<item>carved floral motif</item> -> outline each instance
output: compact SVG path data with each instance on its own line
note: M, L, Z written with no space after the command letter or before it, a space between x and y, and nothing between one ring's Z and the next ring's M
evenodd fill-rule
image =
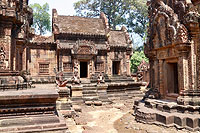
M96 55L97 53L97 51L95 45L92 41L82 40L80 40L76 42L76 45L74 45L72 50L72 54L83 55Z

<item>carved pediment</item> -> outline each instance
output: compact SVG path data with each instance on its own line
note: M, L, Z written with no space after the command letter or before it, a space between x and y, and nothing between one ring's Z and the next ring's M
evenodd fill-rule
M95 45L92 41L82 40L78 40L74 46L73 47L71 52L73 53L71 54L80 55L96 55L97 53L97 51Z
M180 22L179 15L181 14L176 14L176 12L169 6L162 1L156 0L158 1L153 1L155 2L151 4L149 9L150 15L150 25L149 34L150 36L149 43L153 43L154 47L156 48L174 44L187 43L188 41L188 33L187 28ZM183 11L185 11L185 7L183 7ZM183 4L182 2L181 5Z

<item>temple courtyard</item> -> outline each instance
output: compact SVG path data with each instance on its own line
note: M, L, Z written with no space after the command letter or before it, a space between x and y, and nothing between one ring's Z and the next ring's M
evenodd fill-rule
M190 131L183 129L177 129L174 127L167 128L163 126L157 125L150 125L137 122L135 120L132 107L134 99L130 99L128 100L113 100L113 103L100 106L91 106L81 105L81 112L77 112L76 115L71 118L66 118L66 123L68 126L69 131L72 133L178 133L187 133Z

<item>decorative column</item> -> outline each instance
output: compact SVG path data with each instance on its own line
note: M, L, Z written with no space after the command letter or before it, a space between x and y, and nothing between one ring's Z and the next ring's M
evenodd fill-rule
M22 60L22 70L26 70L26 62L27 58L26 53L27 48L25 47L23 48L23 52L22 57L23 55Z
M179 52L178 65L178 73L179 89L179 94L180 94L178 98L177 99L178 104L188 105L190 103L190 99L186 93L187 93L187 92L192 90L192 88L189 88L189 75L190 77L188 70L189 66L188 61L188 55L191 49L191 45L187 43L183 44L178 44L176 47L176 48Z
M126 65L126 74L127 76L131 76L130 65L131 54L127 52L125 61Z
M158 79L159 83L159 90L161 94L161 96L164 96L165 95L164 88L164 80L163 82L164 78L163 63L163 60L159 60L158 64L159 68L158 77L159 81Z
M191 66L194 67L193 70L194 71L196 71L192 74L194 75L193 85L187 89L183 88L182 89L180 93L180 95L177 99L177 102L180 104L187 105L200 106L200 69L200 61L199 63L200 57L200 37L199 33L200 33L199 21L199 17L198 12L194 12L194 10L193 9L189 9L192 10L188 12L185 16L184 22L186 27L187 27L188 31L188 32L190 35L190 43L193 43L194 50L195 52L191 53L196 55L196 61L193 62L195 66ZM191 75L185 75L188 76L193 76ZM195 68L196 66L196 70Z
M89 61L89 78L93 76L91 75L93 75L95 70L94 69L94 61L95 60L91 59Z

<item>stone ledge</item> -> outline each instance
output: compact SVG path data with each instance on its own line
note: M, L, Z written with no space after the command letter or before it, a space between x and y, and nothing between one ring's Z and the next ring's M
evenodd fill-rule
M172 127L173 126L179 129L185 128L186 129L191 131L195 131L200 130L200 116L199 114L193 115L195 114L187 114L175 112L171 113L172 112L165 112L158 110L155 108L151 108L145 107L145 104L140 102L135 102L134 109L134 113L136 121L149 124L156 124L168 127Z

